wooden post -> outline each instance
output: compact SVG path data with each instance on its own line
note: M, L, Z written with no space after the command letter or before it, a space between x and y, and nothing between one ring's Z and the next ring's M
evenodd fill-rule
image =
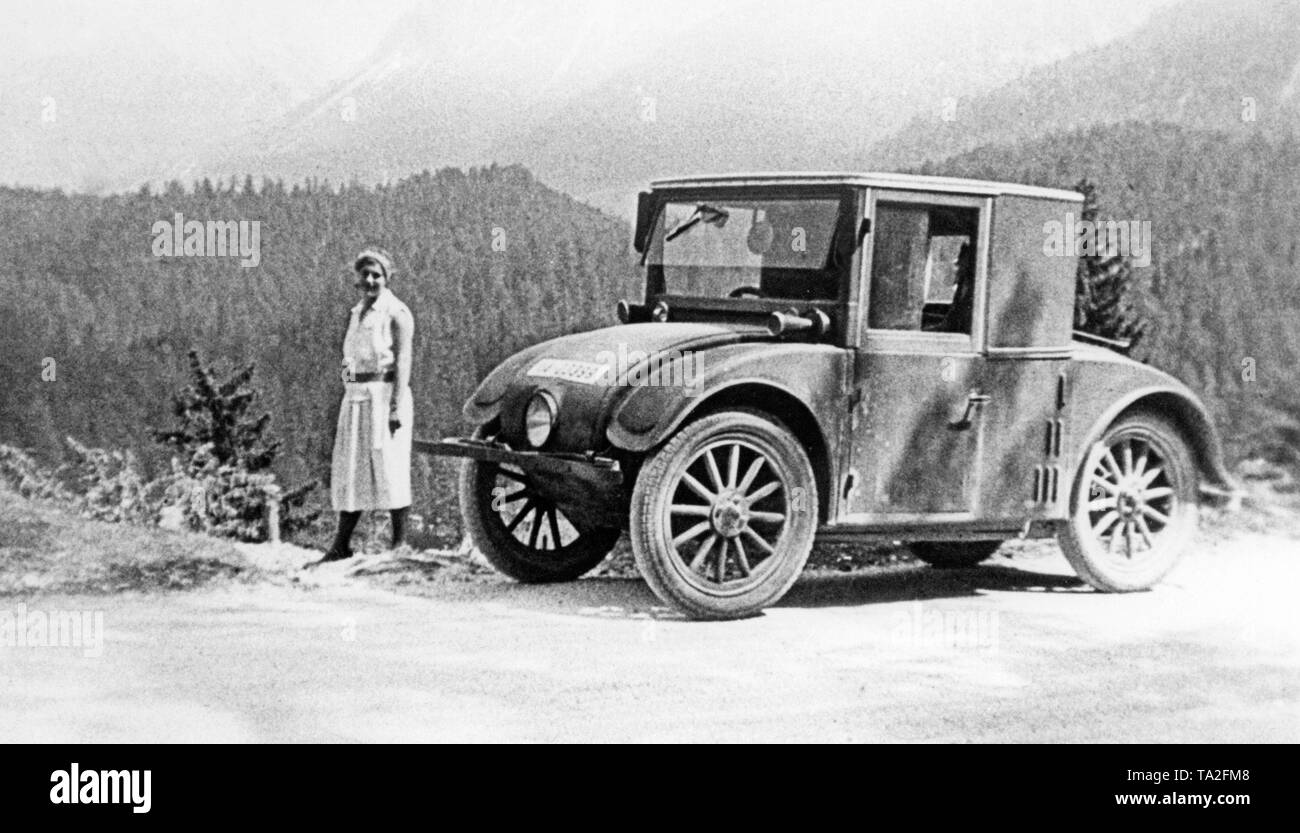
M280 506L279 495L269 495L266 507L267 511L268 541L273 544L280 544Z

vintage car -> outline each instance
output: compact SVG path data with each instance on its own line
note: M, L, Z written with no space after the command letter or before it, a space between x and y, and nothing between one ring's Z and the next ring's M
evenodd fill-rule
M618 325L540 343L509 358L485 379L463 408L473 436L416 444L422 452L463 457L459 501L472 540L498 570L522 582L571 581L600 564L626 529L639 571L660 599L697 618L748 616L779 600L798 578L815 540L841 542L903 541L935 567L973 567L1010 538L1056 536L1077 574L1100 591L1148 589L1168 572L1195 532L1199 499L1234 495L1214 429L1201 402L1179 381L1073 329L1076 260L1047 244L1050 231L1080 213L1079 193L1013 184L893 174L714 175L657 181L639 196L634 245L645 275L643 300L618 302Z

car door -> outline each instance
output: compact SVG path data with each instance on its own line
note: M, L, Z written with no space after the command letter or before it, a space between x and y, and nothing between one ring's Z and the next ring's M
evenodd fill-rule
M999 199L992 225L985 298L984 381L992 398L985 408L978 494L975 510L982 521L1001 519L1014 523L1064 516L1073 479L1067 463L1072 453L1069 399L1070 361L1077 261L1043 246L1043 229L1077 208L1077 204L1003 195Z
M864 267L862 333L854 366L854 405L849 433L852 450L844 522L854 524L969 519L974 505L982 427L984 361L976 346L981 342L990 203L983 197L875 190L868 202L870 225Z

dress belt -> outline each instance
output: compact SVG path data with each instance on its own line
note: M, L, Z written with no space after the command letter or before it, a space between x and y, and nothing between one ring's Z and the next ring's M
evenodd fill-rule
M356 449L359 438L360 410L364 405L369 405L371 428L370 447L372 451L379 451L384 447L385 433L387 428L386 411L384 404L385 394L395 397L400 395L399 391L376 387L349 387L344 398L347 407L351 408L352 438L352 447ZM382 372L355 373L348 381L357 383L380 382L390 382L395 380L395 372L390 369ZM350 478L354 477L354 473L350 472Z
M381 372L361 372L355 373L348 377L348 381L360 383L381 382L394 382L396 378L395 370L391 369Z

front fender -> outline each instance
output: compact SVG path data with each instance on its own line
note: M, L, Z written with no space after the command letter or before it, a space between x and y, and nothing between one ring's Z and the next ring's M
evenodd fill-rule
M512 382L520 376L527 367L544 354L548 346L547 341L526 348L512 355L493 369L483 380L463 405L462 413L466 422L474 426L485 424L499 416L504 398Z
M705 403L716 401L718 396L739 388L771 390L774 416L782 417L780 402L798 401L810 412L824 438L833 437L836 417L844 412L849 355L844 350L826 345L795 343L746 344L741 343L700 352L695 383L691 386L634 386L613 409L605 434L614 446L632 452L644 452L660 444ZM788 422L797 419L792 413Z
M509 357L490 372L464 405L465 420L474 425L486 423L500 414L512 389L538 382L527 376L528 369L539 359L546 358L589 365L605 364L610 370L602 380L588 380L575 388L583 391L582 399L602 398L607 402L619 399L626 381L619 376L634 369L644 370L665 361L669 375L680 381L688 368L671 362L672 355L710 355L714 348L727 344L772 340L765 327L696 323L667 323L624 324L561 336L526 348ZM547 378L546 384L563 387L564 381ZM688 374L692 390L696 387L697 375ZM628 357L640 354L642 361L628 363Z

